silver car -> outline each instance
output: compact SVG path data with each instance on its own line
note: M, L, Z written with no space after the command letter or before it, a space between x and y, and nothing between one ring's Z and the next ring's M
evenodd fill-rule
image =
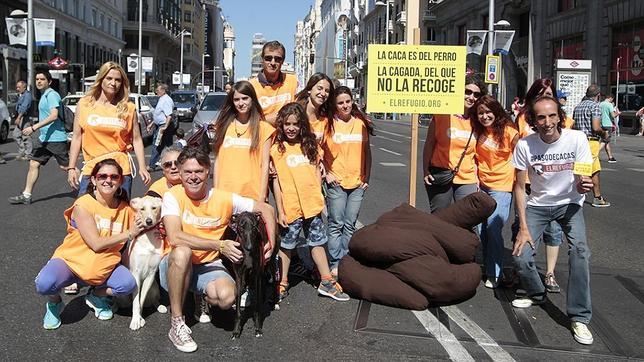
M130 93L129 100L136 105L136 111L141 133L141 137L146 141L151 141L153 133L147 131L147 125L153 122L153 112L154 110L145 96L142 96L137 93Z
M201 103L193 120L193 127L192 132L195 132L205 125L214 124L219 115L221 109L228 95L224 92L211 92L206 95Z

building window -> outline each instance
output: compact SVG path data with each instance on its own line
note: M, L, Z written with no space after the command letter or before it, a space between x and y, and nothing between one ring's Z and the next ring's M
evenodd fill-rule
M188 11L187 10L184 14L184 21L187 22L192 22L192 13Z
M562 12L574 9L574 8L578 7L578 4L579 0L558 0L558 12Z
M458 26L458 45L465 45L466 43L466 35L467 33L465 24Z
M622 111L636 111L644 106L644 56L642 53L642 42L644 25L644 21L621 24L612 28L611 51L610 81L611 89L610 93L619 94L618 101L618 108ZM618 70L620 77L619 89L616 89L616 76ZM618 63L619 58L619 67L617 67Z
M427 36L426 40L429 42L436 42L436 33L435 28L431 27L428 27L427 30Z
M104 18L104 14L100 14L100 21L97 27L102 30L104 30L104 23L105 25Z
M192 5L192 0L184 0L184 4Z
M110 18L108 18L107 25L106 33L107 31L109 34L113 34L112 27L112 19Z
M91 25L94 26L98 25L97 24L97 11L94 9L92 9L92 21Z
M553 40L553 59L584 59L584 46L583 35L579 35L571 37L555 40Z
M529 12L525 12L519 15L519 28L517 33L518 37L527 37L529 34L530 17L530 13Z

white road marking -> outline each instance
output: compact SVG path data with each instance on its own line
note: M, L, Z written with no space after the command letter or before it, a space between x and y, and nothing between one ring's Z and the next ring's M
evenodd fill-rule
M429 333L433 335L446 351L452 361L475 361L469 353L451 332L443 325L440 322L435 316L425 309L424 311L412 311L412 312Z
M610 168L606 168L602 167L601 171L612 171L610 172L619 171L616 169Z
M405 167L406 165L402 163L392 162L393 163L385 162L380 162L379 161L380 165L387 167Z
M375 137L384 139L394 142L398 143L402 143L402 141L395 139L383 136L377 135Z
M493 361L511 362L516 360L512 356L496 343L492 337L487 334L484 330L473 321L463 312L455 306L449 306L441 308L457 325L471 336L486 353L490 356Z
M396 136L405 138L410 139L412 138L409 136L404 135L392 132L382 130L378 130L378 133L383 133Z
M638 172L644 172L644 169L636 168L628 168L626 169Z
M389 153L397 156L401 156L403 154L396 152L383 148L379 148L381 151Z

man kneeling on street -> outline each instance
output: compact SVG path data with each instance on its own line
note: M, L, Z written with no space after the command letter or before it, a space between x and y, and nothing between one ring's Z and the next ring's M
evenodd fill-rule
M536 100L528 111L528 122L537 132L517 142L512 161L516 169L516 180L514 187L515 206L519 216L520 227L513 250L514 259L522 284L528 296L513 300L512 305L517 308L524 308L544 303L546 299L546 291L536 267L535 258L544 230L551 221L556 221L561 227L569 244L569 276L567 286L567 313L572 322L571 329L575 340L582 344L593 344L593 337L588 327L592 316L591 305L589 267L590 252L586 239L585 223L582 208L585 193L594 187L590 177L593 161L588 141L584 133L575 130L563 129L564 114L560 105L554 98L543 97ZM531 182L531 192L526 201L525 186L528 177Z
M163 197L162 214L168 241L173 249L160 263L160 279L162 287L168 291L172 316L169 338L178 350L185 352L193 352L198 348L191 336L191 330L185 323L183 312L183 303L188 287L196 294L202 295L207 309L209 304L224 310L230 309L234 303L236 292L234 280L222 263L222 255L234 263L241 263L242 253L237 242L221 239L233 214L244 212L259 212L265 220L270 241L265 250L265 256L270 257L275 241L275 220L272 206L225 191L211 188L208 183L211 166L209 156L196 148L185 148L177 158L182 183L171 188Z

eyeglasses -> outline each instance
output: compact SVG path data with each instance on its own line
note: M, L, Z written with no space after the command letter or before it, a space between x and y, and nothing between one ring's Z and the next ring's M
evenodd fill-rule
M177 161L178 160L170 160L172 161L167 161L162 163L162 167L166 169L171 168L174 164L174 166L178 167L179 165Z
M102 181L109 179L112 181L118 181L121 179L121 175L117 174L111 174L99 173L95 176L97 180Z
M277 56L275 56L267 55L263 57L264 61L269 62L275 60L276 63L281 63L284 59L283 57Z
M468 96L472 95L476 98L479 98L481 96L481 92L475 92L469 89L465 89L465 95Z

